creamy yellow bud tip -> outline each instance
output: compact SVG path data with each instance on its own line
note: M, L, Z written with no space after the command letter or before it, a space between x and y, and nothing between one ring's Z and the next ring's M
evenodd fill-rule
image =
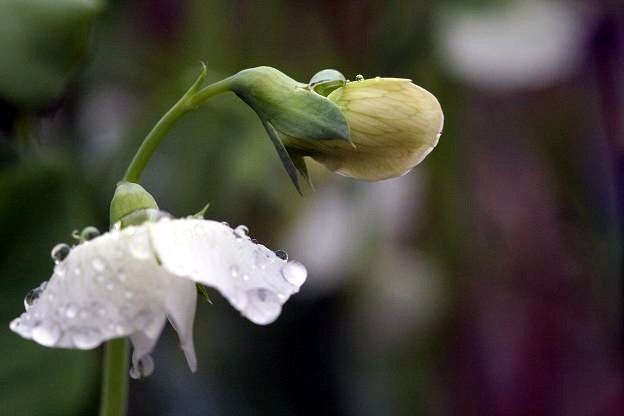
M297 149L321 163L331 170L343 175L364 180L380 180L404 175L425 158L436 145L441 134L443 125L443 115L441 107L435 96L407 79L389 78L376 78L366 80L351 82L335 90L327 97L337 105L349 124L351 144L339 140L307 141L290 138L285 139L286 146Z

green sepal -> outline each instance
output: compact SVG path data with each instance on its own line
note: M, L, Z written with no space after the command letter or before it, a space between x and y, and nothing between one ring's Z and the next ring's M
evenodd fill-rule
M309 174L307 167L306 162L303 155L294 149L286 148L287 151L295 167L299 173L305 180L309 187L314 191L314 187Z
M269 122L278 132L304 140L330 140L335 139L349 141L349 128L346 120L340 110L333 102L309 89L307 84L303 84L291 78L274 68L265 66L243 70L231 78L231 89L258 114L262 122Z
M158 210L158 206L154 198L140 185L131 182L121 181L117 185L114 195L111 201L110 210L110 222L111 226L117 223L123 219L131 218L133 215L137 215L138 211L146 212L150 210ZM139 217L142 214L138 213Z
M213 303L210 298L207 289L204 285L200 283L196 283L196 288L197 292L200 296L201 297L211 304L213 304Z
M281 141L278 134L270 122L262 121L263 125L272 142L283 165L286 170L289 177L300 195L303 195L299 182L297 174L298 169Z
M196 219L203 219L205 218L205 214L210 206L210 203L207 203L200 211L195 214L191 216L191 218Z

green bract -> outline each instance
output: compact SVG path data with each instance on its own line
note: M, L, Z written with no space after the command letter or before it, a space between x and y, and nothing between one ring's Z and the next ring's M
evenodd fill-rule
M346 120L336 105L329 100L309 90L307 85L299 82L291 78L274 68L268 67L258 67L241 71L231 79L231 89L244 101L255 110L263 122L270 123L278 132L308 140L349 139L349 130Z
M313 91L308 86L293 79L272 67L257 67L241 71L230 79L230 88L258 114L290 178L299 192L301 192L298 181L297 172L308 178L303 158L295 152L290 152L283 146L281 135L297 137L305 141L332 140L349 141L349 127L343 114L333 102Z
M110 225L119 223L122 228L127 225L136 225L144 222L150 219L158 212L158 206L154 198L141 186L135 183L123 181L118 183L110 207Z

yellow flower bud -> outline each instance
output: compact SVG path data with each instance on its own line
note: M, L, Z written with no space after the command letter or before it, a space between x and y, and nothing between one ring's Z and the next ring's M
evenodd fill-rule
M436 145L441 134L443 125L443 115L441 107L435 96L407 79L377 77L372 79L350 82L330 93L327 98L336 104L349 124L351 143L339 140L302 140L298 138L282 135L283 143L287 149L312 158L321 163L331 170L343 175L364 180L380 180L404 175L425 158Z

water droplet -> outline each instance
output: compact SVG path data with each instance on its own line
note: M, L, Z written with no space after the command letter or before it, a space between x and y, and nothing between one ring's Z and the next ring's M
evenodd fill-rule
M196 224L194 227L195 234L200 236L205 234L205 230L203 226L203 224Z
M125 282L127 280L127 276L125 272L121 271L118 274L118 280L121 282Z
M129 330L126 326L119 324L118 324L114 326L114 330L117 335L123 335L128 333L129 331Z
M242 277L244 281L249 281L250 279L249 275L248 274L244 274Z
M10 328L12 331L16 331L20 324L20 320L19 318L15 318L15 319L11 321L10 326Z
M43 282L40 286L29 291L26 295L24 299L24 306L26 311L27 311L32 307L43 291L45 289L47 282Z
M288 260L288 255L286 251L281 249L275 251L275 255L279 258L286 261Z
M110 282L107 282L105 286L108 291L110 291L114 290L115 286L114 283L109 281Z
M57 264L58 264L64 260L68 255L69 254L71 249L69 245L64 243L60 243L60 244L55 245L51 251L51 257L56 265Z
M89 313L87 311L83 310L79 312L79 317L81 320L85 320L89 318Z
M78 266L77 265L74 269L74 274L76 275L80 275L81 273L81 268Z
M281 273L285 280L291 284L297 287L301 286L305 282L307 278L307 271L305 267L300 262L294 261L290 261L282 267Z
M243 239L248 237L249 230L247 226L243 225L239 225L233 231L236 238L237 239Z
M80 239L83 241L89 241L99 236L100 234L99 230L96 227L90 226L84 228L80 234Z
M255 289L248 292L248 304L245 310L246 316L255 323L262 325L268 324L276 319L281 310L281 303L277 295L268 289L261 288L259 289Z
M32 331L32 339L36 342L44 346L50 347L55 345L60 338L61 332L59 328L55 325L51 323L46 323L36 326Z
M72 319L76 317L78 312L78 308L74 305L68 305L65 311L65 314L67 318Z
M140 358L137 363L137 366L134 366L131 368L129 373L131 378L135 379L139 379L142 377L146 377L152 374L155 367L154 362L152 357L148 354Z
M127 300L128 299L132 299L134 297L134 293L133 292L128 290L124 294Z
M106 267L106 266L103 260L99 257L94 257L91 263L91 264L93 268L96 272L100 272L104 270Z
M360 74L358 74L355 76L355 80L357 81L361 81L364 80L364 76Z
M99 331L94 329L84 329L76 332L72 334L71 338L74 346L79 349L90 349L94 348L98 346L101 340Z
M147 234L141 233L133 237L129 243L129 248L131 255L137 259L148 259L151 253L151 249Z
M230 273L232 277L234 277L238 276L239 272L239 267L237 265L233 265L231 266L230 267Z

